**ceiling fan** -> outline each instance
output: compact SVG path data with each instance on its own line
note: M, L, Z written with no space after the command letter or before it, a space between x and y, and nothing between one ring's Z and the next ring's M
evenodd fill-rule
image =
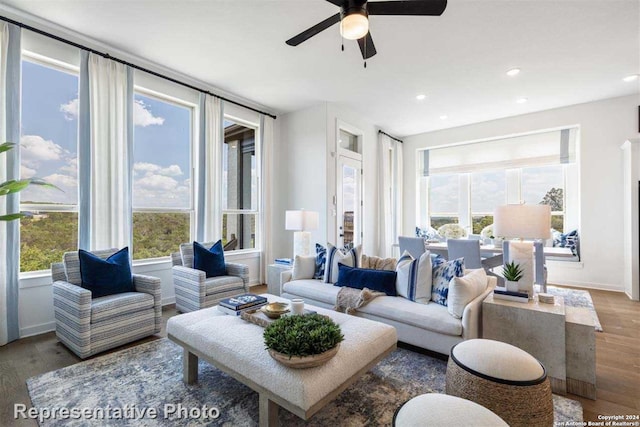
M369 30L369 15L396 15L429 16L438 16L443 13L447 5L447 0L410 0L388 1L346 0L325 0L341 8L340 12L330 17L286 41L289 46L296 46L339 22L342 37L351 40L357 40L364 60L373 57L377 52Z

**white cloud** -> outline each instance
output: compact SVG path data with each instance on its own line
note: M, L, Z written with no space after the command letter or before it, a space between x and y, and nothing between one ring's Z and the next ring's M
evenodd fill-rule
M177 165L171 165L168 167L164 168L161 166L156 164L145 162L138 162L134 164L134 172L145 172L147 176L152 175L179 176L183 174L181 168Z
M64 113L65 119L70 121L78 118L79 110L79 101L77 97L67 103L60 105L60 111Z
M147 109L147 105L141 100L135 100L133 107L133 113L134 125L138 126L145 127L152 125L162 125L165 119L161 117L157 117L152 114L152 112Z
M57 186L63 188L73 188L77 187L78 183L77 178L72 176L61 174L55 173L44 177L44 180L49 183Z
M77 177L78 167L78 161L77 157L72 157L74 158L69 158L66 160L67 164L59 168L60 171L65 172L75 177Z
M40 136L36 135L26 135L21 138L21 144L22 148L21 153L22 161L27 167L37 168L40 161L60 160L64 152L62 147L50 140L46 140Z
M21 179L26 179L31 178L36 175L36 171L23 165L21 165L20 170L20 175Z
M135 185L141 188L149 190L155 190L170 191L176 189L178 186L178 182L173 178L162 175L149 174L144 177L135 181Z

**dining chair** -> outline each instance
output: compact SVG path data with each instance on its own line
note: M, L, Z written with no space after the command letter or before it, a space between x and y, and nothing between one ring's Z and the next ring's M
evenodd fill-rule
M464 258L464 262L465 268L475 269L483 267L481 261L480 244L480 240L460 239L447 239L448 259L452 260L460 258Z
M420 237L412 237L398 236L399 243L400 255L401 257L405 250L415 259L419 259L421 255L425 253L425 242L424 238Z

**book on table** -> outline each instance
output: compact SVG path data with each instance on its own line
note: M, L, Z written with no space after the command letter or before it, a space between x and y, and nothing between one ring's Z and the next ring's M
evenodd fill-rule
M239 316L243 313L245 312L254 311L266 305L267 301L262 303L258 304L247 307L243 309L236 310L232 309L219 305L218 306L218 310L226 314L234 316Z
M290 266L293 264L293 260L290 258L276 258L275 260L275 264Z
M529 297L528 293L524 292L513 292L504 290L494 289L493 294L494 298L499 299L513 301L526 303L529 301Z
M239 295L221 300L218 305L228 308L232 310L240 310L258 305L263 304L267 302L267 298L254 294L249 293L245 294Z

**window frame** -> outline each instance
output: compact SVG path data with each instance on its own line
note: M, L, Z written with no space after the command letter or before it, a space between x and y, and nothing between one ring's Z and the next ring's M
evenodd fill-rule
M237 249L225 251L225 254L233 255L242 254L258 253L262 252L262 230L261 226L263 213L261 208L262 204L262 157L260 136L260 127L259 123L254 123L248 120L240 118L238 116L224 112L222 116L222 136L219 147L219 153L218 174L221 190L222 188L223 161L224 133L224 121L228 120L234 123L254 130L257 183L257 194L256 209L224 209L223 196L223 192L220 190L220 199L218 204L220 235L222 235L223 222L225 214L247 214L255 215L256 220L255 247L246 249Z
M165 261L171 258L171 254L158 257L133 259L133 254L135 249L135 245L133 239L133 214L138 213L170 213L189 214L190 228L189 226L190 234L189 241L194 240L196 224L196 212L195 203L196 191L194 183L196 178L196 174L195 165L197 164L196 153L196 143L195 139L198 113L198 106L193 103L140 85L134 84L133 92L134 102L136 94L151 98L158 101L189 109L191 114L190 119L189 169L190 173L190 206L186 208L147 207L143 208L136 208L133 203L134 193L132 189L131 219L131 227L132 232L131 243L132 265L135 266ZM131 172L133 177L133 168L136 158L131 158ZM135 144L135 129L132 143Z
M21 54L21 68L24 61L40 66L45 67L74 76L78 78L78 92L80 87L80 69L78 66L50 57L36 53L27 49L22 49ZM20 197L19 212L32 211L58 213L75 213L79 215L79 200L77 199L75 204L41 203L23 203ZM51 268L37 270L19 271L19 279L40 277L50 274ZM79 138L76 136L76 156L79 148ZM22 93L24 81L21 81L20 91ZM79 224L77 221L76 227L79 232ZM80 183L78 183L78 187L76 191L79 193L79 189ZM22 138L23 134L21 129L20 137ZM20 246L22 243L22 238L20 238Z

